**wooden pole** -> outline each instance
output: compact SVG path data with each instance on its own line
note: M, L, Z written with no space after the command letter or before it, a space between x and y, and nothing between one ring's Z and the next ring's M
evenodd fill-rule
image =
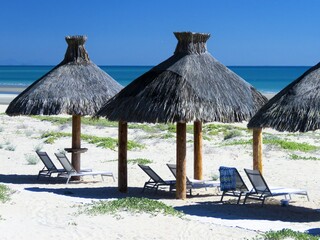
M118 132L118 142L119 140L118 149L118 190L121 192L126 193L127 191L128 184L127 167L127 122L119 121Z
M72 149L80 149L81 145L81 116L79 115L73 115L72 118ZM76 171L80 171L81 167L80 157L80 153L78 152L72 152L71 159L72 164L74 168ZM80 178L79 176L75 176L70 180L80 180Z
M262 128L254 128L253 131L253 169L258 170L262 173L263 169L262 162Z
M177 174L176 181L176 198L179 199L186 199L186 123L177 123L177 140L176 159L177 169L176 176Z
M202 122L200 121L195 121L194 124L194 178L197 179L201 180L203 179L203 175L202 168L203 170L202 161Z

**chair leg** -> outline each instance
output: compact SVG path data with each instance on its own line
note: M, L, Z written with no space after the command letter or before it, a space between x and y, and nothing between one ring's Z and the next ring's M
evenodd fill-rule
M225 191L223 191L220 201L221 203L223 200L223 198L225 194Z
M67 185L69 183L71 176L69 176L66 183Z
M240 193L237 201L237 204L239 204L242 194L243 193Z
M147 183L145 183L143 188L141 192L142 194L144 192L146 187Z
M246 193L243 204L245 204L248 197L248 195Z

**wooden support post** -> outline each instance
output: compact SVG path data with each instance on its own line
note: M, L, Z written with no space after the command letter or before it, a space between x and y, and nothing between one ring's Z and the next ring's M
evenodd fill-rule
M81 116L79 115L73 115L72 118L72 149L80 149L81 147ZM72 164L74 168L76 171L80 171L81 167L80 154L79 152L72 152L71 159ZM72 180L80 180L80 178L79 176L75 176L70 179Z
M119 140L118 147L118 190L121 192L126 193L127 191L128 186L127 165L127 122L119 121L118 132L118 142Z
M177 137L176 142L177 140L176 159L177 169L176 176L177 174L176 181L176 198L179 199L186 199L186 123L177 123L177 128L176 133L177 131Z
M258 170L262 173L263 169L262 162L262 128L254 128L253 131L253 169Z
M200 121L195 121L194 124L194 178L197 179L201 180L203 179L203 175L202 170L203 169L202 162L202 122Z

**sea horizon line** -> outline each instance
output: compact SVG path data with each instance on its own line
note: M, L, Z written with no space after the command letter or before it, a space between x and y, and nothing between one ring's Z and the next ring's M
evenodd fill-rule
M310 67L313 65L225 65L228 67ZM51 65L43 64L45 65L31 64L0 64L0 67L52 67L57 65ZM95 64L98 65L100 67L153 67L157 65L116 65L118 64L112 65L114 64L109 65L99 64Z

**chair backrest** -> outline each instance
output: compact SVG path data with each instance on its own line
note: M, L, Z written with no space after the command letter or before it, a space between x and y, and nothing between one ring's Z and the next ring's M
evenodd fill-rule
M271 194L270 190L265 180L261 174L260 171L256 170L244 169L253 187L256 192L256 193L263 194Z
M59 161L64 169L68 172L76 172L76 170L75 170L65 154L61 153L55 153L56 156Z
M50 171L55 170L57 170L56 166L54 164L46 152L36 151L37 154L44 164L46 168Z
M176 168L177 170L176 164L166 164L176 179ZM187 178L189 177L186 177L187 181L187 183L191 183L191 181Z
M151 179L155 182L157 183L164 182L164 181L155 171L154 173L154 169L153 171L149 166L138 164L138 165L150 178Z
M236 181L236 189L240 191L249 191L248 187L247 186L241 176L237 169L235 169Z
M222 166L219 168L220 176L220 187L222 191L228 191L232 190L244 192L245 191L249 191L249 190L242 178L237 169L233 167L226 167Z

